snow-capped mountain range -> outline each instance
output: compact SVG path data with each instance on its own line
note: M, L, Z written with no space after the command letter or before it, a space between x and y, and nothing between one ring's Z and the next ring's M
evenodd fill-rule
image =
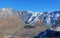
M27 11L25 12L23 12L22 18L23 16L22 20L24 17L24 22L29 25L33 24L38 20L42 18L43 18L43 23L46 25L52 26L54 24L55 20L57 20L59 16L60 18L60 11L47 12L41 12L35 13L37 12L33 13L32 11L32 13ZM21 13L22 13L22 12L21 11ZM60 23L60 22L59 21L59 23Z
M60 11L53 11L53 12L31 12L31 11L17 11L10 8L0 8L0 17L2 17L1 15L4 15L5 13L2 13L2 11L7 13L7 14L13 14L14 16L17 16L18 18L22 19L27 25L31 25L34 24L38 20L40 19L43 18L43 22L45 25L49 25L52 26L54 23L55 20L57 20L58 17L60 18ZM60 24L60 21L59 21ZM8 13L8 12L10 12ZM7 12L6 11L7 11Z

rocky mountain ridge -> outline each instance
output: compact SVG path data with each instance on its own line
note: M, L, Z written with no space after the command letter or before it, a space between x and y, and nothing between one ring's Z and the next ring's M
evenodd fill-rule
M25 38L26 37L26 38L32 38L42 32L42 31L46 30L46 29L51 28L53 29L59 31L57 30L60 24L60 11L53 11L53 12L31 12L31 11L17 11L10 8L0 8L0 32L4 36L4 38L6 37L6 38L10 38L11 36L12 38L20 38L21 37L21 38ZM30 28L28 29L28 28L24 28L24 26L28 26L29 24L30 26L37 26L35 28ZM57 21L55 22L55 21ZM56 23L56 22L58 22Z

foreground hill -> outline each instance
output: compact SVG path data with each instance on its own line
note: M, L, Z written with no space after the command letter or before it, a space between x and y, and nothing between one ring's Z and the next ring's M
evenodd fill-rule
M14 13L15 12L9 9L2 8L1 10L0 8L0 35L2 32L2 35L6 35L11 34L25 25L25 24L18 16L17 18L17 13L18 12ZM2 36L0 36L0 38L2 38ZM8 36L7 35L7 37L8 37Z

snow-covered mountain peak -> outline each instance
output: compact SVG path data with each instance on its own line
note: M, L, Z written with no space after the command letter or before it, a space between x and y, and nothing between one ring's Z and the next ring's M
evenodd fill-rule
M3 15L7 15L11 14L19 18L25 22L26 24L30 24L31 25L35 23L38 19L43 19L43 23L49 25L53 25L55 19L56 20L60 15L60 11L56 11L50 12L51 11L47 12L38 12L26 11L17 11L10 8L0 8L0 18L2 14Z

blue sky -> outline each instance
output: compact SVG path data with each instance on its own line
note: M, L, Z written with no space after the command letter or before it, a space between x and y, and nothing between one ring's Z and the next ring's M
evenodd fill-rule
M22 10L23 12L23 10L36 12L40 12L51 11L60 10L60 0L0 0L0 8L5 8L10 7L16 10Z

